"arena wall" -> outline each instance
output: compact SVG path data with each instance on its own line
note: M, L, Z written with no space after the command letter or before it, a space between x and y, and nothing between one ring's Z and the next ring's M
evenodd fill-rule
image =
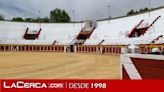
M0 45L0 49L1 53L3 51L29 51L34 52L32 51L38 52L42 51L49 52L71 52L71 48L70 45ZM83 45L81 46L74 46L73 51L73 52L82 53L93 53L110 54L121 54L121 50L122 48L126 48L129 46L123 45L119 45L115 46L111 45L99 45L101 46L95 45ZM151 52L154 47L158 48L162 51L164 51L164 44L153 45L149 44L151 45L139 45L141 51L139 52L143 53L147 53Z
M134 80L151 79L163 79L164 77L164 56L160 55L156 55L142 54L122 54L121 57L121 72L122 70L121 74L121 78L125 80L127 79Z

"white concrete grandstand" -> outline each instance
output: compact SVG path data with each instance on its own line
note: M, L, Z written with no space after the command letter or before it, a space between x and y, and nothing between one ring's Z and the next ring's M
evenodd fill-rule
M101 43L101 45L119 45L140 44L148 44L152 43L159 44L164 43L164 37L163 39L164 31L164 8L161 8L150 12L139 14L138 15L130 16L114 19L101 21L97 21L97 25L93 32L89 36L83 44L86 45L97 45ZM77 37L83 28L85 24L86 23L74 23L76 24L70 23L61 23L57 24L53 23L42 23L41 25L37 23L29 23L4 21L0 21L0 44L19 44L46 45L50 45L54 44L61 45L70 45ZM29 28L29 32L31 29L32 31L28 33L36 33L40 28L42 29L40 34L38 38L34 40L28 40L23 37L25 33L27 28ZM133 29L137 30L141 30L145 32L141 32L135 33L131 36L136 36L134 37L129 37L129 35L133 30ZM142 21L142 22L139 26L138 24Z
M35 23L25 23L9 22L5 22L1 21L0 24L0 36L1 44L40 44L51 45L55 40L59 42L61 44L69 44L80 31L81 29L82 28L80 23L73 27L73 24L41 24L42 31L41 32L38 39L34 40L27 40L23 39L23 36L27 28L29 28L29 30L37 31L38 29L38 32L40 28L39 24Z

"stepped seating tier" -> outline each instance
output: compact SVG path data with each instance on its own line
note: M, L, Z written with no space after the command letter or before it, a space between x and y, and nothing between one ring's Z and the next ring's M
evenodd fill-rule
M40 27L38 23L32 23L16 22L4 21L0 21L0 44L22 44L26 45L27 44L31 44L36 45L34 44L43 45L51 45L56 41L57 41L56 45L69 45L73 43L80 42L84 45L98 45L103 39L104 41L100 44L103 45L118 45L139 44L151 44L153 40L159 37L159 36L164 35L164 25L163 27L164 21L164 8L160 8L162 9L155 10L151 12L151 16L150 17L148 12L146 13L115 19L110 20L110 23L108 20L102 21L97 21L93 26L88 28L89 24L89 22L87 26L84 25L87 23L42 23ZM33 32L28 32L26 33L32 34L36 34L35 30L39 31L41 27L42 30L39 35L35 40L27 40L23 37L26 31L27 27L31 30L33 30ZM132 31L135 29L136 30L144 29L144 32L139 35L139 37L133 37L136 33ZM152 44L155 44L164 43L163 37L161 37ZM82 40L80 36L79 38L79 33L80 35L82 34L86 36ZM131 34L133 35L128 35ZM130 38L128 37L131 36Z

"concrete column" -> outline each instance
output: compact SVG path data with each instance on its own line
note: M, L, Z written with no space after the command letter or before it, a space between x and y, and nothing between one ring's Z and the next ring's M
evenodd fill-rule
M6 46L4 46L4 51L6 51Z
M111 47L111 54L113 54L114 50L113 52L113 47Z
M32 51L34 51L34 46L30 46L32 47Z
M24 46L24 50L26 51L26 46Z
M64 46L64 53L68 52L67 51L67 46Z
M74 51L76 54L77 50L77 46L74 46Z

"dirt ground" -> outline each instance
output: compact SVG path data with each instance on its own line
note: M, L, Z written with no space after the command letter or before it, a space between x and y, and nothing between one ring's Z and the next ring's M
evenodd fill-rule
M39 52L0 52L0 79L18 79L16 78L23 79L119 79L120 77L120 64L119 55L104 55L98 54L74 53L59 53Z

